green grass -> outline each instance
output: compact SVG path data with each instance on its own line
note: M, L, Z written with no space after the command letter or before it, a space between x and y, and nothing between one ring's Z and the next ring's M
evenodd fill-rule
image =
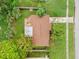
M66 34L65 36L66 32L66 25L64 24L53 24L52 27L52 31L54 31L53 34L52 38L50 44L51 42L49 50L49 55L50 59L66 59ZM74 26L73 24L69 24L69 49L70 53L69 51L70 59L74 59L74 40L73 36L74 32L73 34ZM17 32L17 33L16 37L20 37L22 33L23 35L24 33L24 19L26 16L25 15L27 14L27 11L21 14L25 16L21 16L19 19L18 19L16 28ZM36 56L41 56L40 54L42 53L37 53L35 56L35 53L33 54L32 52L30 56L33 56L31 57ZM43 56L45 55L44 53ZM29 16L29 15L28 14L28 16Z
M71 59L75 59L75 55L74 51L75 53L74 48L75 50L74 45L74 24L70 24L69 27L70 31L69 29L69 48L70 54L69 52L70 58ZM72 27L72 25L73 25L73 26Z
M49 14L51 16L66 16L66 0L49 0L45 3L46 2L42 3L44 2L41 3L42 7L45 7L47 10L47 14ZM33 0L19 0L19 6L33 6L38 7L38 3L34 2L31 1ZM74 0L69 0L69 16L73 16L74 14Z
M50 42L52 43L50 49L49 48L50 52L49 55L50 59L66 59L66 54L65 50L66 52L65 45L66 41L65 40L65 33L66 35L65 30L66 32L65 24L53 24L54 31L57 31L57 33L55 33L55 35L53 32L54 36L53 34L53 38L54 40ZM28 12L30 11L23 10L22 12L21 10L21 16L20 16L18 20L17 18L16 25L16 38L22 37L20 36L24 34L24 21L25 17L27 17L32 14ZM70 55L70 59L74 59L74 41L73 34L74 36L73 29L73 24L70 24L69 27L69 52L70 50L69 55ZM2 34L3 37L5 34L3 34L6 29L7 23L6 24L3 20L1 23L0 21L0 26L2 26L2 32L0 32L1 33L0 36ZM39 54L35 56L41 55ZM53 29L51 30L53 31ZM60 34L59 35L59 33L60 33ZM56 35L57 35L57 36L56 37ZM5 40L5 37L4 38ZM61 39L60 40L60 38L61 38Z
M50 59L66 59L66 57L65 52L66 54L65 49L65 24L54 24L52 28L54 28L51 30L55 30L53 32L52 38L53 36L53 38L52 42L54 43L51 43L50 49L50 53L49 56L50 54Z
M50 53L49 54L50 59L66 59L66 46L65 48L66 44L66 34L65 36L66 32L66 25L64 24L53 24L52 27L52 32L54 29L54 32L52 38L53 40L50 42L52 43L49 49ZM22 33L23 35L24 33L24 20L25 16L26 18L30 15L32 14L25 10L23 11L21 11L21 15L22 15L17 21L17 27L16 25L17 35L15 36L20 37ZM73 36L74 32L73 34L74 26L73 24L69 24L69 49L70 53L69 51L70 59L74 59L74 40ZM37 55L33 54L30 56L38 56L41 54L39 53L35 54ZM28 13L29 13L29 14L28 15ZM55 33L56 32L58 33Z
M54 34L53 32L54 36L53 34L52 38L55 39L50 42L52 43L50 48L49 49L50 51L49 55L50 59L66 59L66 54L65 50L66 52L65 45L66 41L65 40L66 37L65 36L66 33L64 32L66 31L65 24L53 24L54 31L56 31L58 32ZM23 14L21 16L16 22L16 38L22 37L20 36L24 34L24 17L25 19L26 15L28 16L31 14L27 14L28 12L29 11L25 11L20 13ZM70 53L69 51L70 59L74 59L74 41L73 34L74 36L73 29L73 24L70 24L69 27L69 49ZM2 29L3 32L1 33L5 32L3 31L6 30L6 26L5 28L6 24L4 26L3 23L4 23L3 21L1 25L3 26ZM38 55L40 55L39 53ZM52 31L53 31L53 30L52 29ZM60 33L60 34L59 35L59 33ZM0 35L1 35L1 34L0 33ZM3 34L3 35L4 35L5 34ZM57 35L57 36L56 37L56 35ZM5 37L4 36L4 38L5 38ZM36 56L37 56L37 55L36 54Z
M16 37L19 37L24 34L24 21L27 16L31 15L31 14L27 12L29 11L24 10L20 12L21 16L20 16L18 20L17 18L16 25Z
M67 25L63 24L54 24L53 26L54 30L55 28L53 38L52 42L53 42L50 47L50 55L49 53L50 59L66 59L66 34L65 36L66 32L66 27L65 26ZM73 30L73 24L69 24L69 55L70 59L74 59L74 42L73 33L74 35ZM55 33L56 32L58 33ZM59 35L59 33L60 33L60 34Z
M66 32L64 31L66 31L65 24L53 24L54 31L57 31L57 33L52 33L55 34L51 37L54 39L50 42L52 43L49 50L50 50L50 51L49 55L50 59L66 59L66 52L64 51L66 51L65 47L66 39L65 41L66 36L65 38L66 34L65 36ZM66 11L65 13L66 9L66 0L50 0L46 3L41 3L42 5L43 6L47 8L47 13L51 16L57 16L55 17L60 16L65 16ZM24 33L24 19L29 16L36 13L34 12L36 11L31 12L28 10L22 10L20 11L21 15L19 18L18 20L17 18L16 25L16 38L22 37L20 36L23 35ZM74 59L74 41L73 34L74 36L73 29L73 24L70 24L69 27L69 49L70 53L69 51L70 59ZM0 32L0 39L2 36L4 40L6 38L4 37L5 35L5 33L4 33L7 28L7 23L5 21L1 21L0 19L0 25L2 28L2 30ZM19 6L37 6L37 3L33 2L30 2L30 0L21 0L23 1L19 0L21 1L19 4ZM71 16L75 15L74 14L74 0L70 0L69 4L70 2L69 9L70 7L69 14ZM52 30L53 32L53 29Z

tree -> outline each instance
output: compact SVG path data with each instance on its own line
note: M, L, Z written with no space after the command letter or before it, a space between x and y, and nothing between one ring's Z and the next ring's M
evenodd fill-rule
M7 37L5 38L9 39L13 37L15 33L14 26L15 20L17 19L19 11L18 13L18 10L16 8L18 1L16 0L0 0L0 20L2 21L6 21L4 23L8 24L6 25L7 27L5 31L5 36L2 32L3 36L2 38L6 39L3 37Z

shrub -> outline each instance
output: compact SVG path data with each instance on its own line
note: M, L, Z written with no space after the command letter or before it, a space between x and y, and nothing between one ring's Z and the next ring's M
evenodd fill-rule
M16 45L18 49L18 53L19 53L21 59L25 59L27 55L27 50L30 49L31 49L31 41L27 39L29 38L26 38L23 36L19 37L21 38L15 40Z
M17 51L17 48L15 44L10 40L3 40L5 41L1 41L0 44L0 59L20 59L20 57Z
M36 13L36 15L40 16L40 17L45 15L46 13L46 9L44 8L39 8Z
M31 41L29 40L27 40L28 38L25 39L23 36L18 39L10 40L6 40L0 41L0 59L25 59L27 55L27 50L30 49L31 49Z

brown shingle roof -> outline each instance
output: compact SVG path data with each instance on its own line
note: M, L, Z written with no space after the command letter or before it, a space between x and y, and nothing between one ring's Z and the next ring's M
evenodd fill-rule
M48 15L41 17L34 15L30 16L27 20L27 22L31 22L32 24L33 30L33 34L32 41L33 45L38 46L49 46L49 33L50 29L49 16Z

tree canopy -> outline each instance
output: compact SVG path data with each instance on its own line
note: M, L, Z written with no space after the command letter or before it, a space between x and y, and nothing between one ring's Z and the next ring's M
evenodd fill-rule
M12 24L14 21L18 16L18 14L17 16L18 12L16 8L18 1L16 0L0 0L0 28L2 26L3 27L2 30L3 32L1 33L0 31L0 38L2 39L4 37L8 38L7 39L13 36L14 35L13 31L14 33L13 24ZM4 27L6 29L5 33L4 31ZM3 23L5 24L2 24ZM4 26L4 25L5 25L6 26Z

